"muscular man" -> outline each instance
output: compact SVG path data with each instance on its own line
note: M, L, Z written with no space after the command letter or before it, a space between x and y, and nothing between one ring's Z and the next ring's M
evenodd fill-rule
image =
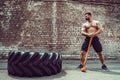
M81 68L85 67L83 65L85 58L85 57L87 50L90 39L90 37L94 37L93 38L91 45L92 45L94 49L97 53L102 64L102 69L107 70L107 65L106 67L105 62L102 52L102 48L101 44L97 35L99 35L103 30L104 29L100 26L99 21L94 20L92 19L92 15L90 12L86 13L85 14L85 18L87 21L87 22L83 24L81 31L82 35L86 36L86 38L82 46L81 51L82 49L81 54L81 58L80 56L81 64L77 67Z

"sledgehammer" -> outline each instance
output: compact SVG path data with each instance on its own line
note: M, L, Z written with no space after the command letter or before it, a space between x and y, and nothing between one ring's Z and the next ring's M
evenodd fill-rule
M89 52L90 52L90 48L92 41L93 37L90 37L90 39L87 51L85 56L85 60L83 64L83 68L81 68L82 73L83 72L86 72L86 64Z

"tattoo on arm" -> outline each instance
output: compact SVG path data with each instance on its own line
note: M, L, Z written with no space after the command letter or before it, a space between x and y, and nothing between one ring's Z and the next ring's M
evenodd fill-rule
M101 34L99 33L103 32L103 27L98 23L97 22L98 30L95 34L96 35Z

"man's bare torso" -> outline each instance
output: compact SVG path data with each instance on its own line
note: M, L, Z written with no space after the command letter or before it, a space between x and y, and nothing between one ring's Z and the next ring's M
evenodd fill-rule
M91 22L87 22L83 24L85 28L85 30L89 35L89 33L93 33L97 32L99 26L98 25L99 22L94 20Z

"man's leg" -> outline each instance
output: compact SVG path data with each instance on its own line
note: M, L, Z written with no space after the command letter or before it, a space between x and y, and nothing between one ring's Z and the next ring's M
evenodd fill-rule
M98 55L102 65L102 69L105 70L107 70L107 66L105 64L105 60L103 55L102 52L98 52Z
M105 64L104 55L103 57L102 50L102 46L100 42L98 37L94 37L92 44L94 49L98 54L100 60L102 64L102 69L107 70L107 66Z
M86 53L88 46L90 38L88 37L86 37L86 38L83 44L82 44L80 57L80 66L79 64L78 68L83 68L83 66L85 59Z
M82 65L84 64L86 53L86 51L81 51L80 61Z
M102 53L103 52L98 52L98 55L100 60L103 66L104 64L105 66L105 62L104 57Z
M80 66L79 64L78 68L83 68L83 66L85 59L86 51L83 51L82 49L80 56Z

